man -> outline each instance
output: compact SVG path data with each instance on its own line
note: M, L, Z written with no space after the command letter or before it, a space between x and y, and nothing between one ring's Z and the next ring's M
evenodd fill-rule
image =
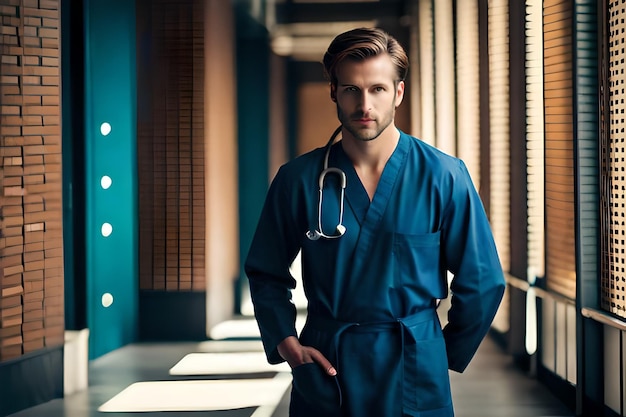
M488 330L502 298L505 282L490 228L479 197L462 162L396 129L394 121L395 111L402 101L408 66L407 55L397 41L380 29L358 28L336 36L322 60L330 82L330 95L337 107L341 140L303 155L282 166L271 185L245 265L262 340L270 363L289 362L294 378L289 415L300 417L316 416L393 417L410 416L453 417L448 369L463 372ZM308 303L306 325L299 336L294 327L296 313L290 294L296 283L288 268L301 250L302 278ZM436 311L438 300L447 297L447 270L453 274L451 306L446 327L442 331Z

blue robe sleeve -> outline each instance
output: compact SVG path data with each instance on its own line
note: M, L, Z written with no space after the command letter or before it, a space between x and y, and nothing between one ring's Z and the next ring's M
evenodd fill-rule
M296 200L291 197L293 187L289 186L288 176L281 167L270 187L244 266L249 281L254 310L268 362L274 364L280 363L284 361L277 351L277 345L288 336L298 336L295 327L296 309L291 299L291 290L295 288L296 282L290 273L289 269L299 250L299 239L295 213Z
M442 240L447 269L454 275L451 284L451 306L448 312L448 323L444 329L449 368L462 373L469 363L489 329L502 299L505 287L505 280L488 219L479 196L474 187L468 172L463 162L458 160L459 166L451 179L451 194L444 212L442 228L443 236Z

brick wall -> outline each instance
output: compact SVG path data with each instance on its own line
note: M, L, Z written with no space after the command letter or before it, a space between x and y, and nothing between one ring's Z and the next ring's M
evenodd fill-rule
M60 107L59 0L3 0L0 7L1 24L0 110L0 362L45 347L62 345L64 332L62 202Z

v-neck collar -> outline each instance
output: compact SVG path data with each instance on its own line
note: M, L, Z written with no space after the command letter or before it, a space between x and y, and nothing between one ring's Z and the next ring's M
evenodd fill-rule
M400 131L400 137L394 151L385 165L371 202L366 190L361 181L354 167L352 162L339 143L337 145L338 151L335 153L336 157L332 164L337 166L345 172L347 180L346 193L346 198L359 224L363 227L365 223L373 223L372 226L377 225L382 217L401 169L405 162L409 146L409 141L405 134Z

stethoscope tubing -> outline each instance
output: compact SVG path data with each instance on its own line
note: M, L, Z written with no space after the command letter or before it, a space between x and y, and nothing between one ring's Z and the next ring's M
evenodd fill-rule
M329 157L332 146L342 129L341 124L333 133L326 146L323 169L319 176L318 183L319 188L318 195L318 226L316 230L306 232L306 236L311 240L317 240L321 237L328 239L333 239L341 237L345 233L346 229L343 223L345 193L345 189L347 184L347 179L345 173L340 169L336 167L329 167ZM338 223L335 229L335 234L329 235L323 232L322 223L322 212L323 190L325 178L328 174L337 175L340 179L341 194L340 197L340 210Z

